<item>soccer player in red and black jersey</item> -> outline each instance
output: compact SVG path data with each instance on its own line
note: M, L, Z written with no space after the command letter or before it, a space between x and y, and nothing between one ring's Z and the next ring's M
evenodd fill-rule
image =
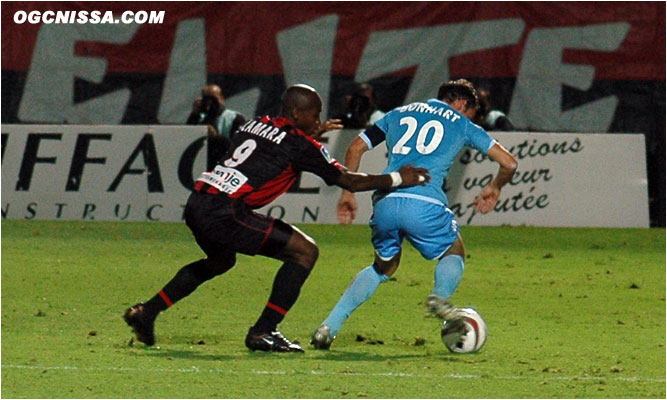
M267 116L247 122L237 132L230 148L212 171L204 172L198 179L185 207L185 221L207 257L184 266L157 294L145 303L136 304L125 312L124 319L133 329L138 339L149 346L154 344L154 322L158 314L194 291L199 285L229 270L235 265L237 253L267 256L284 262L276 274L269 299L257 322L250 329L245 340L246 346L252 350L291 352L303 352L301 346L288 340L276 327L297 300L301 288L318 258L318 248L314 240L295 227L275 218L257 213L252 210L267 204L288 190L302 170L317 174L329 185L336 185L352 192L382 188L403 187L424 184L431 179L426 169L407 166L388 175L367 175L349 171L330 156L315 138L328 129L340 128L335 124L321 124L320 115L322 104L320 97L314 89L305 85L295 85L283 92L280 115L273 118Z

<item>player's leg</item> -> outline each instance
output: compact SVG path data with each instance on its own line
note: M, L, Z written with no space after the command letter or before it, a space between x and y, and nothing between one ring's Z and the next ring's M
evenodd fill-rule
M266 256L280 260L284 262L275 276L271 293L264 309L257 321L250 329L246 341L246 345L253 350L302 351L301 347L288 341L280 332L277 327L297 300L302 287L309 275L319 255L319 251L313 239L308 236L297 228L276 219L273 228L269 237L259 253ZM273 339L275 343L268 343Z
M450 298L460 283L464 269L465 252L462 240L459 234L456 241L439 260L434 271L434 285L433 294L437 295L446 300Z
M464 265L465 255L462 241L459 234L456 241L439 260L434 271L434 287L433 292L427 297L427 306L430 311L453 326L458 325L461 318L460 310L452 304L449 300L460 283L464 269Z
M434 289L427 299L427 306L430 311L442 319L451 321L460 318L459 310L448 301L454 292L461 280L464 267L464 249L462 241L459 235L459 226L450 210L441 205L410 199L404 199L403 207L412 211L401 221L401 226L406 232L406 237L415 248L427 259L439 259L434 272L435 282ZM408 204L420 201L421 204Z
M186 221L199 245L207 255L207 257L186 265L179 270L176 274L161 290L145 303L139 303L126 310L124 317L127 324L131 326L137 335L137 339L150 346L155 343L154 330L154 323L158 314L190 294L203 283L226 272L234 266L236 261L236 254L220 245L219 240L215 235L222 235L223 231L215 230L213 235L201 228L204 220L209 218L210 214L196 210L204 208L200 195L193 195L188 201L188 205L186 209Z
M161 290L145 303L139 303L127 309L124 318L127 323L134 328L138 340L150 346L155 343L154 330L154 323L159 313L165 310L193 292L201 284L225 272L233 266L235 257L231 252L231 256L224 261L205 258L189 264L181 268L176 274Z
M328 349L343 324L357 308L369 299L376 291L380 284L386 282L391 277L398 267L400 262L400 253L393 258L387 261L383 261L376 255L375 262L358 273L342 295L338 302L328 316L316 330L311 339L311 344L318 349Z
M342 325L356 309L373 295L381 283L385 282L393 275L400 263L402 234L396 227L396 199L386 198L375 204L373 216L370 222L373 232L372 239L376 254L374 263L360 271L352 281L328 316L315 331L311 339L311 344L318 349L328 349L335 338Z

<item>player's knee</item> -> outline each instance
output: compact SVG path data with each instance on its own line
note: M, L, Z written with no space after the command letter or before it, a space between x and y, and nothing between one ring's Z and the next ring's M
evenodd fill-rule
M291 236L286 246L278 253L269 255L269 256L288 262L292 262L300 265L307 269L311 270L313 267L319 256L319 250L315 241L310 237L295 227L290 227Z
M300 264L304 266L305 268L309 269L313 268L319 256L319 249L317 245L313 242L308 242L305 246L301 255L301 260Z
M381 275L385 275L389 276L390 271L387 265L388 264L381 264L381 265L376 262L374 262L372 266L373 268L376 272L377 273Z
M314 242L306 241L298 241L284 249L282 254L277 258L298 264L310 270L313 268L319 256L319 250L317 246Z
M459 236L455 242L455 243L451 245L449 249L445 252L444 256L452 255L456 255L460 256L465 259L465 249L461 237Z
M319 249L315 241L310 237L295 227L294 228L294 233L289 244L285 250L287 259L299 264L308 269L312 269L319 256Z
M390 278L396 271L399 265L400 261L400 253L394 257L390 260L384 261L376 255L376 259L374 260L373 267L378 274L385 275Z

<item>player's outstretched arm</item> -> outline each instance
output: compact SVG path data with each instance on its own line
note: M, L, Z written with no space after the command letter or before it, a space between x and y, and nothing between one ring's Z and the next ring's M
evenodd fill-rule
M496 176L487 186L483 188L481 193L474 199L474 210L483 213L487 213L493 209L499 197L502 187L510 181L518 166L518 163L514 156L510 153L500 144L496 143L487 153L488 157L500 164L498 172Z
M352 172L348 170L343 171L336 184L344 189L354 192L395 187L408 187L418 185L424 185L431 180L427 169L419 167L414 167L410 164L400 168L398 172L393 172L389 174L379 175L369 175L361 173Z
M344 163L348 170L353 172L357 172L359 168L362 157L364 153L368 151L368 145L361 138L357 136L350 144L347 150Z
M344 189L342 192L337 205L337 218L339 223L346 224L352 223L356 217L357 204L356 197L354 193ZM368 146L363 140L358 137L356 137L349 146L346 154L344 163L347 169L352 172L357 172L363 155L368 150Z

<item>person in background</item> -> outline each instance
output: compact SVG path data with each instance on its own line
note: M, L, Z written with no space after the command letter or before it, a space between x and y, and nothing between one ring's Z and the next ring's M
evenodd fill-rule
M491 96L489 89L483 88L478 90L478 95L479 107L473 121L479 125L487 131L511 131L515 130L513 123L505 113L492 107Z
M474 201L474 211L484 213L492 211L503 186L509 182L517 167L517 161L506 149L479 126L471 122L477 111L478 103L477 93L469 81L462 79L443 83L438 90L437 99L431 99L424 103L418 102L395 108L379 121L365 130L349 145L345 158L346 167L356 172L364 153L386 142L389 159L385 171L394 171L402 166L414 163L426 167L433 179L423 186L377 190L373 196L373 214L370 221L375 258L373 263L360 271L352 281L328 316L313 333L310 343L317 349L329 349L344 322L356 309L373 295L381 283L388 281L399 266L404 238L408 240L426 260L437 260L434 272L435 284L432 292L427 298L426 304L430 312L451 324L452 329L463 329L463 313L449 301L462 278L465 258L464 246L459 232L460 227L448 205L448 199L442 188L444 180L456 156L464 146L472 147L499 164L497 175L481 192ZM338 219L344 223L351 223L355 216L357 204L353 193L343 190L338 205Z
M230 145L233 134L242 125L246 122L246 119L241 113L225 108L225 100L220 87L215 84L206 84L201 91L201 96L194 101L192 110L186 122L189 125L207 125L207 170L213 169L217 160L226 152Z
M336 185L351 191L359 191L426 184L430 179L427 169L405 166L385 175L369 175L349 171L336 161L316 139L327 130L341 129L340 125L320 121L322 102L318 92L305 84L288 87L282 96L280 114L275 117L265 116L254 119L241 126L233 137L231 147L213 168L201 174L188 200L184 211L185 221L206 257L182 267L167 284L145 303L138 303L126 310L124 320L134 331L138 340L150 346L155 343L154 326L157 315L192 293L203 283L235 267L237 254L260 255L283 261L282 265L275 276L270 296L260 316L247 333L244 344L251 350L286 352L303 352L302 346L289 340L278 330L278 325L294 304L319 255L319 250L314 240L297 228L281 220L253 211L273 201L287 191L303 170L319 175L328 185ZM230 304L219 304L220 311L234 306Z
M344 113L341 119L344 127L353 129L358 128L364 128L373 124L384 116L385 113L377 109L374 88L368 83L362 83L357 86L351 95L346 95L346 105Z

